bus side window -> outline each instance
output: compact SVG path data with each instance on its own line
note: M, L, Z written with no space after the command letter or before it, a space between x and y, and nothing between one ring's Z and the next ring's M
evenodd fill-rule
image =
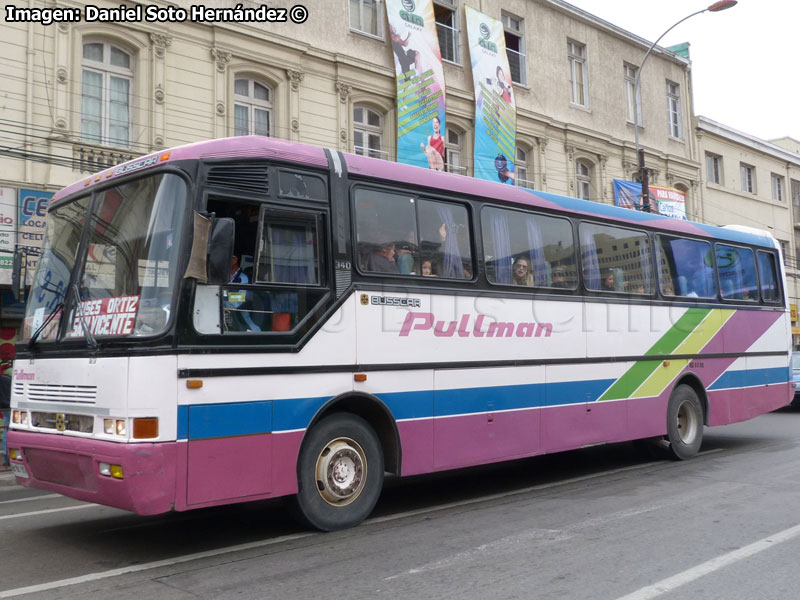
M642 295L651 293L653 289L652 262L649 238L645 232L593 223L583 222L579 227L585 284L588 289L600 291L623 292Z
M679 238L670 236L658 235L656 239L656 244L658 259L658 269L661 291L664 296L671 296L673 291L678 297L697 298L714 298L717 294L717 286L711 244L704 241Z

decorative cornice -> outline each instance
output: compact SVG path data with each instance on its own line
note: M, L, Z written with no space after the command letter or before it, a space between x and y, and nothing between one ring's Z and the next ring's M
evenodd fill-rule
M211 55L216 62L217 70L220 72L224 72L228 63L232 60L232 53L218 49L215 47L210 50Z
M304 73L301 71L289 69L285 69L290 82L291 88L294 91L298 91L300 82L304 79Z
M171 44L173 39L173 37L165 34L150 33L149 36L153 46L155 55L159 58L164 58L166 50Z
M352 91L352 85L347 84L340 80L337 80L335 84L336 89L339 94L340 100L343 103L347 103L350 95Z

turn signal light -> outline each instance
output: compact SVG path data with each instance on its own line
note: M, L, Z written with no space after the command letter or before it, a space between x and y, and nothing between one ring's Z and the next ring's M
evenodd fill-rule
M9 448L9 458L12 460L21 461L22 459L22 454L20 450L15 448Z
M149 439L158 437L158 418L135 418L133 421L133 439Z

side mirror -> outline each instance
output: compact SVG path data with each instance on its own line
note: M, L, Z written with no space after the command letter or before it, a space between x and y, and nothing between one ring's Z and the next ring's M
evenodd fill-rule
M27 268L27 254L23 248L17 248L14 253L12 268L12 292L14 299L18 302L25 303L25 283Z
M207 280L210 285L219 285L227 283L230 277L234 247L235 231L235 221L231 218L217 218L213 220L208 246L207 269Z

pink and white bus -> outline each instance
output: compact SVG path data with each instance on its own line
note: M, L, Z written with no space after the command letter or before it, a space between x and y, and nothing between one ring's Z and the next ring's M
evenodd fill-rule
M407 476L634 439L658 438L674 458L687 459L699 452L704 427L742 421L786 405L793 394L789 367L790 325L779 246L769 234L735 227L718 228L269 138L241 137L197 143L146 156L87 178L57 193L49 208L46 239L34 278L14 370L9 450L17 483L147 515L292 495L303 518L313 527L329 531L359 523L373 510L386 473Z

